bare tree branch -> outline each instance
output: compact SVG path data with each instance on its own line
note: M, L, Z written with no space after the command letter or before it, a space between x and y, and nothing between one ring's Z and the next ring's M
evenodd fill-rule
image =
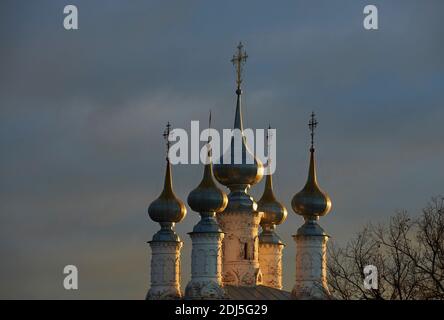
M433 198L417 219L411 219L405 211L400 212L391 218L388 225L367 225L343 248L338 248L334 244L329 247L328 253L329 257L328 272L329 283L333 297L337 299L379 299L402 300L425 299L444 299L444 197ZM378 270L378 289L365 290L363 284L364 277L363 270L366 265L375 265Z

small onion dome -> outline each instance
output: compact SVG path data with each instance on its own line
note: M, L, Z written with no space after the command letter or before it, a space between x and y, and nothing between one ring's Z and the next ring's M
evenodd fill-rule
M317 183L315 163L314 154L314 148L310 148L310 163L308 176L307 181L303 189L293 197L292 202L292 207L294 211L298 214L303 216L309 219L315 219L320 216L324 216L330 211L331 207L331 201L329 197L326 193L321 190Z
M190 193L187 200L189 205L193 211L204 213L213 212L217 213L223 211L227 205L228 201L227 195L221 190L217 186L214 180L213 173L212 164L208 162L205 166L203 178L199 186Z
M231 141L231 154L230 163L224 163L224 156L222 156L218 164L214 164L214 168L215 178L222 184L228 187L235 186L250 186L259 182L262 178L264 169L263 170L263 165L248 149L246 143L246 139L243 133L243 129L241 103L241 89L237 89L237 102L234 127L234 134ZM238 150L233 150L241 145L241 154L238 156ZM238 141L239 138L242 141Z
M186 215L186 208L183 202L175 196L172 186L171 164L167 159L167 164L165 177L164 188L160 196L154 201L150 205L148 209L149 217L154 221L160 223L177 223L183 220Z
M287 214L287 209L280 202L276 200L273 190L272 179L272 175L270 174L266 176L264 192L261 198L258 202L258 211L263 212L263 215L261 221L261 225L278 225L282 223L286 220Z

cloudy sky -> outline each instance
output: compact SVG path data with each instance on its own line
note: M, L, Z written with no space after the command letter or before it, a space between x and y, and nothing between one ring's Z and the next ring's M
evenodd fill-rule
M164 169L164 142L161 135L167 120L177 127L189 129L191 120L206 121L209 109L213 110L213 122L216 129L230 128L235 117L234 72L229 61L239 40L243 41L249 54L244 85L244 122L246 127L263 128L270 124L277 129L277 169L274 180L277 196L289 208L289 218L277 231L286 242L284 279L285 289L290 290L294 281L295 245L291 238L303 221L290 210L291 197L304 185L308 163L308 116L313 109L318 115L317 148L319 183L332 197L333 211L320 222L336 242L344 243L367 222L383 222L398 209L406 209L415 214L432 196L444 193L444 84L443 1L345 1L151 1L2 0L0 8L0 298L144 298L149 285L149 248L146 243L159 227L147 217L146 208L161 192ZM201 165L182 165L173 167L175 191L183 200L198 183L202 170ZM187 218L176 228L185 243L183 251L182 285L186 285L190 272L190 240L187 234L198 220L198 215L188 210ZM77 4L79 11L79 31L67 31L62 28L63 9L66 4ZM367 31L362 27L364 5L372 3L379 7L379 31ZM63 290L63 266L74 263L79 269L79 291ZM262 183L253 188L252 195L259 196L264 188Z

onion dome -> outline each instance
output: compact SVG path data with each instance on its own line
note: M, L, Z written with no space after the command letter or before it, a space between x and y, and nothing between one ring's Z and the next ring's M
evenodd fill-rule
M163 191L157 199L151 203L148 209L148 214L152 220L160 224L161 228L153 237L153 241L181 241L173 229L174 225L184 219L186 215L186 208L184 204L174 193L172 185L172 180L171 165L168 156L170 144L168 138L170 134L171 125L168 121L167 127L163 135L166 140L167 150L167 156L166 161L167 161L164 185Z
M310 160L309 171L307 181L303 189L292 198L292 209L298 214L303 216L307 220L317 220L321 216L325 216L331 210L331 201L328 195L323 191L322 191L317 182L313 143L314 129L317 124L317 122L314 117L314 113L312 113L311 119L309 125L311 131L312 143L310 150Z
M204 173L202 180L198 187L191 192L188 197L188 203L192 210L200 213L201 219L197 225L193 228L193 232L218 233L222 233L215 218L216 213L222 212L226 207L228 203L228 199L226 194L218 188L214 179L211 158L211 154L210 141L208 141L208 145L207 163L205 164ZM211 113L210 111L209 122L209 128L211 128Z
M273 191L272 174L269 170L270 169L271 159L269 140L269 131L267 135L268 153L269 161L267 170L269 171L266 177L265 185L263 194L261 198L258 202L258 211L263 213L260 224L263 230L259 236L260 243L279 244L283 244L280 238L275 232L276 225L278 225L284 222L287 216L287 210L284 205L279 202L276 198Z
M272 175L270 174L266 176L265 188L264 192L261 198L258 202L258 211L263 212L263 215L261 221L261 226L268 225L278 225L282 223L286 220L287 214L287 210L275 197L273 190L272 179Z
M173 190L172 185L171 165L168 159L167 160L166 172L165 177L164 188L162 192L158 198L149 205L148 211L150 218L154 221L160 223L177 223L183 220L186 215L186 208L184 204L175 194Z
M223 211L227 205L228 201L226 194L221 190L217 186L214 180L213 173L212 163L211 162L205 165L203 178L201 182L198 187L191 192L188 197L188 203L192 210L201 213L217 213Z
M238 54L233 57L232 61L236 68L237 74L237 88L236 92L237 98L233 136L231 142L229 163L224 162L224 156L222 156L218 164L214 164L214 171L216 179L222 184L228 187L232 190L245 189L258 182L262 179L263 173L263 165L249 150L247 146L243 130L242 109L241 99L242 91L240 86L242 81L241 75L242 71L242 67L246 60L247 56L245 52L241 43L238 45Z
M193 233L222 233L222 232L215 218L216 214L223 211L226 207L228 203L227 195L221 190L217 186L214 180L212 166L211 162L205 165L203 178L199 186L190 193L188 197L188 203L192 210L200 213L201 219L198 224L197 223L193 229Z

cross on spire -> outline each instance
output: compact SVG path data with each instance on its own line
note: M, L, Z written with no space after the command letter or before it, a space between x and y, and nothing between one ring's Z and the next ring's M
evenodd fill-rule
M169 161L169 157L170 143L169 138L171 131L171 125L169 121L168 122L165 129L163 135L164 140L165 138L166 144L166 160Z
M271 162L270 147L270 141L272 136L272 132L270 132L271 128L271 125L269 124L266 136L267 150L267 163L269 166Z
M236 69L236 80L237 88L239 91L242 81L242 76L243 66L245 63L248 57L245 50L243 50L243 46L241 41L237 47L237 50L238 48L237 54L233 55L233 57L231 60Z
M311 146L310 150L313 151L314 151L314 132L318 124L318 122L315 117L315 113L313 111L311 114L311 117L308 125L311 133Z
M210 130L209 133L207 144L207 155L210 160L212 156L212 151L210 143L212 138L210 135ZM212 117L212 113L210 108L209 119L208 129L211 129Z

